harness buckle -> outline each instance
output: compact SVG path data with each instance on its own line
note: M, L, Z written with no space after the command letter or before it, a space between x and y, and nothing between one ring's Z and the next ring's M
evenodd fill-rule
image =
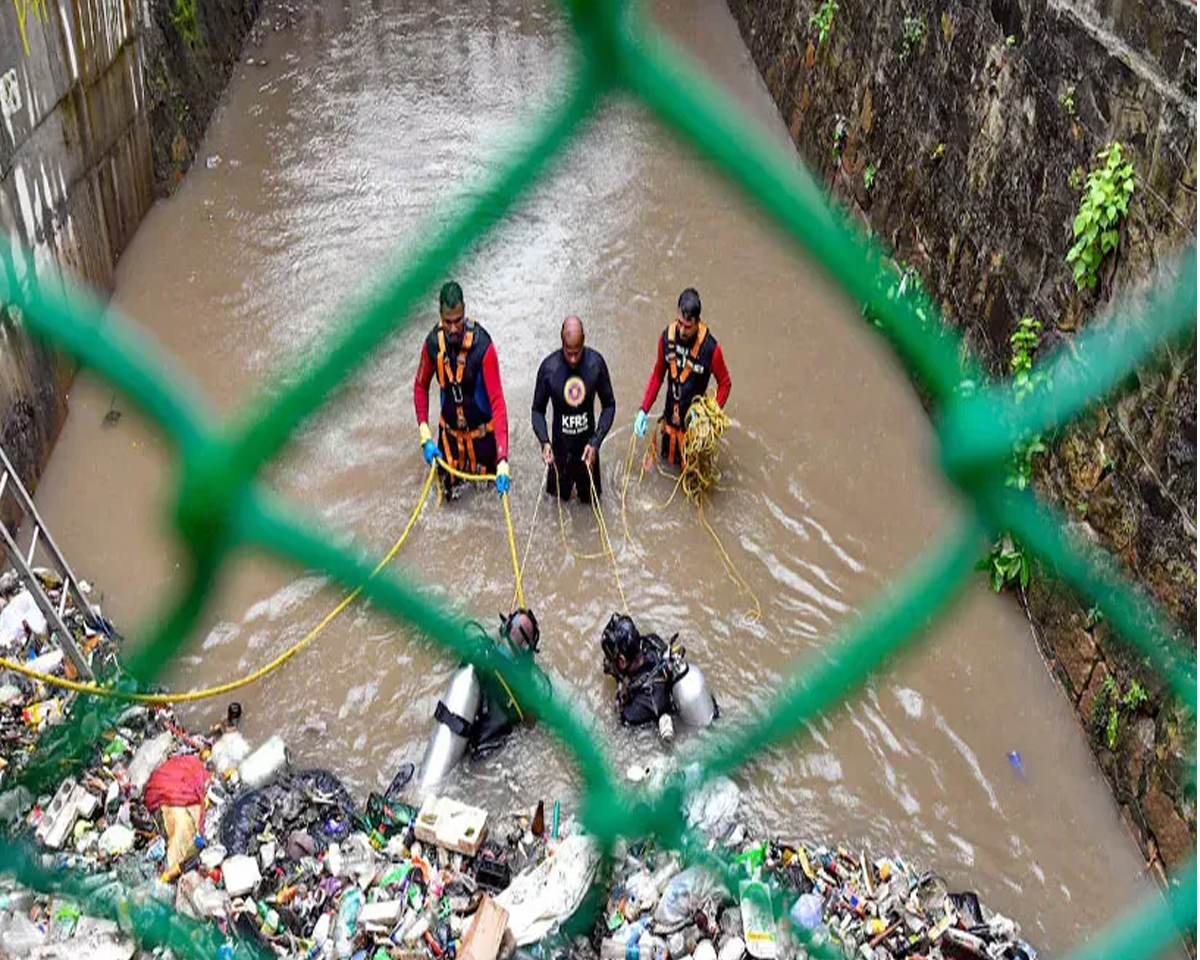
M461 405L463 402L463 395L460 384L454 383L450 384L452 399L456 405Z

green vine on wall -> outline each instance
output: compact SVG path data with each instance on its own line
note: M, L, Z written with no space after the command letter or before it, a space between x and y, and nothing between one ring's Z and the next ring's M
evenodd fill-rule
M1120 144L1113 142L1097 155L1102 164L1088 174L1079 211L1073 225L1074 244L1065 258L1072 266L1077 289L1094 289L1097 284L1100 265L1106 255L1118 246L1120 221L1127 215L1129 201L1134 191L1135 179L1133 164L1124 160Z
M198 40L198 26L196 17L195 0L172 0L170 15L171 21L181 36L189 45L194 46Z
M1025 316L1018 321L1017 328L1010 337L1010 367L1014 400L1019 404L1047 382L1045 372L1034 371L1034 361L1042 328L1041 322L1030 316ZM988 571L990 584L995 592L1000 592L1006 586L1017 584L1023 589L1027 587L1032 573L1030 561L1021 545L1007 532L993 543L987 555L977 563L977 569ZM1033 463L1035 457L1047 450L1041 433L1022 436L1014 445L1005 485L1022 490L1027 489L1032 481Z
M809 18L809 27L818 30L818 46L822 43L831 35L834 23L835 15L839 7L835 0L823 0L820 6Z
M1119 739L1122 715L1127 719L1132 718L1149 699L1148 695L1138 679L1133 678L1124 692L1120 691L1112 676L1108 674L1101 685L1094 699L1089 720L1093 736L1105 744L1110 751L1115 750Z

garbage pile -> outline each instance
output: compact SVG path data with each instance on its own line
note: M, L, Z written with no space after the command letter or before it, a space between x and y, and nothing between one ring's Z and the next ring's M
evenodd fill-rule
M361 806L331 771L292 769L284 742L276 735L253 749L239 730L241 708L230 703L225 721L204 734L185 730L168 707L131 706L98 738L80 772L64 778L51 795L34 798L10 788L0 799L8 835L33 841L44 866L86 876L88 890L109 890L117 919L94 918L68 896L37 894L0 880L0 955L11 960L131 960L138 952L132 915L144 903L162 904L220 934L219 960L230 960L250 945L277 956L321 960L556 960L569 957L652 960L770 960L803 955L796 930L860 960L1037 960L1012 921L988 911L974 893L951 894L943 880L911 870L899 857L873 859L860 852L748 837L735 783L720 777L700 786L697 769L685 773L686 817L734 867L722 874L697 864L684 869L677 852L618 841L591 930L564 932L600 877L602 852L553 801L499 817L449 797L406 798L413 767L404 763L385 792L373 792ZM8 760L30 748L40 730L63 721L72 703L11 672L0 675L0 727ZM21 593L0 577L0 644L9 656L41 663L38 669L61 675L69 668L17 602ZM654 791L670 774L663 764L631 768L627 777ZM93 656L115 656L108 638L89 638ZM15 628L4 634L6 610L24 611Z
M73 667L52 635L45 617L15 571L0 573L0 657L20 663L34 671L78 679ZM32 749L42 728L61 719L71 698L11 670L2 670L0 674L0 785L14 763L19 766ZM95 672L105 674L115 669L118 640L112 633L98 633L90 628L69 595L62 613L63 623L70 629L81 652L89 658ZM35 567L34 572L51 602L57 607L61 599L62 581L54 571ZM89 592L89 585L81 582L81 590Z
M987 910L974 892L951 894L940 876L916 874L898 858L868 859L864 852L854 856L843 847L831 849L767 839L747 847L735 857L737 885L727 885L720 872L697 865L682 869L673 853L630 856L608 900L600 957L609 960L637 957L641 960L740 960L746 956L760 960L805 955L799 931L804 931L814 944L831 945L836 955L865 960L890 960L904 957L961 960L1036 960L1036 950L1020 939L1013 921Z
M130 706L100 738L83 773L63 779L54 794L32 800L8 828L12 836L35 839L47 867L76 870L94 878L93 890L114 883L131 905L146 893L184 916L216 925L232 951L246 941L285 957L451 957L463 950L478 960L494 960L506 935L511 947L535 941L576 910L590 886L600 859L592 843L560 822L560 809L525 811L495 823L485 810L444 797L428 797L419 808L400 799L414 769L405 763L386 792L372 793L361 808L335 775L325 770L291 770L283 740L274 736L253 750L239 731L240 708L233 703L226 721L205 735L184 731L169 708ZM38 896L10 885L0 891L0 954L6 958L96 955L110 960L129 960L136 952L131 925L88 918L67 898Z

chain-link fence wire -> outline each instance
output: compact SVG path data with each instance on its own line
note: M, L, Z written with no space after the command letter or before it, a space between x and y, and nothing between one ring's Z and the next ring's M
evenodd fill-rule
M383 340L404 326L411 310L502 218L610 96L631 95L649 107L658 120L720 171L876 319L889 344L931 400L941 446L941 466L973 508L890 591L814 659L794 666L790 680L760 717L685 751L681 768L697 760L707 777L736 769L768 747L802 737L807 724L857 690L902 650L913 645L964 588L986 539L1005 529L1098 609L1195 716L1195 666L1172 641L1172 630L1143 592L1126 582L1112 561L1069 540L1064 517L1004 483L1014 441L1063 425L1098 397L1116 388L1163 343L1194 343L1196 308L1195 249L1180 258L1170 289L1158 291L1139 313L1090 329L1051 366L1041 388L1018 408L1007 385L967 392L959 385L984 381L958 336L942 324L921 322L937 313L921 293L891 298L884 255L833 208L802 164L741 119L737 105L647 22L632 0L562 0L578 40L577 67L563 97L482 183L463 193L436 229L415 232L424 239L357 308L335 319L330 342L314 366L285 370L230 423L217 423L186 378L102 302L72 287L49 289L38 283L32 254L12 241L3 251L0 301L18 308L30 330L104 377L158 426L177 452L178 478L172 517L190 561L186 585L131 647L121 684L145 689L182 648L226 562L236 550L256 549L337 579L451 654L500 673L520 698L533 700L541 689L530 668L491 659L490 650L464 632L462 623L399 576L375 577L369 559L329 545L336 540L260 483L259 472ZM652 798L637 798L620 784L590 722L562 699L541 697L540 718L575 759L583 784L581 824L608 851L617 837L652 837L735 878L735 867L686 831L679 813L684 788L677 778ZM26 841L0 843L0 870L37 890L63 890L97 915L118 918L146 945L169 945L178 956L212 957L223 939L216 929L175 915L145 891L52 866ZM1074 951L1071 960L1152 958L1196 923L1196 864L1194 859L1171 879L1166 896L1155 896ZM113 700L80 696L69 721L46 739L20 780L36 793L78 766L123 707ZM811 954L834 960L841 951L809 944ZM241 943L236 955L261 955L260 948ZM1195 769L1188 763L1188 788L1194 797Z

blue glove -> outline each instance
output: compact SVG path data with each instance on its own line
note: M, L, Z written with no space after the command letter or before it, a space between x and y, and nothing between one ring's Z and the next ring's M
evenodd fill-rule
M509 492L511 484L508 465L506 460L501 460L497 467L495 485L498 494L504 496Z
M645 438L647 427L647 416L645 412L639 409L634 421L633 428L636 435L640 438Z
M423 454L426 464L431 466L436 458L437 454L437 448L427 423L421 422L419 425L419 435L422 447Z

